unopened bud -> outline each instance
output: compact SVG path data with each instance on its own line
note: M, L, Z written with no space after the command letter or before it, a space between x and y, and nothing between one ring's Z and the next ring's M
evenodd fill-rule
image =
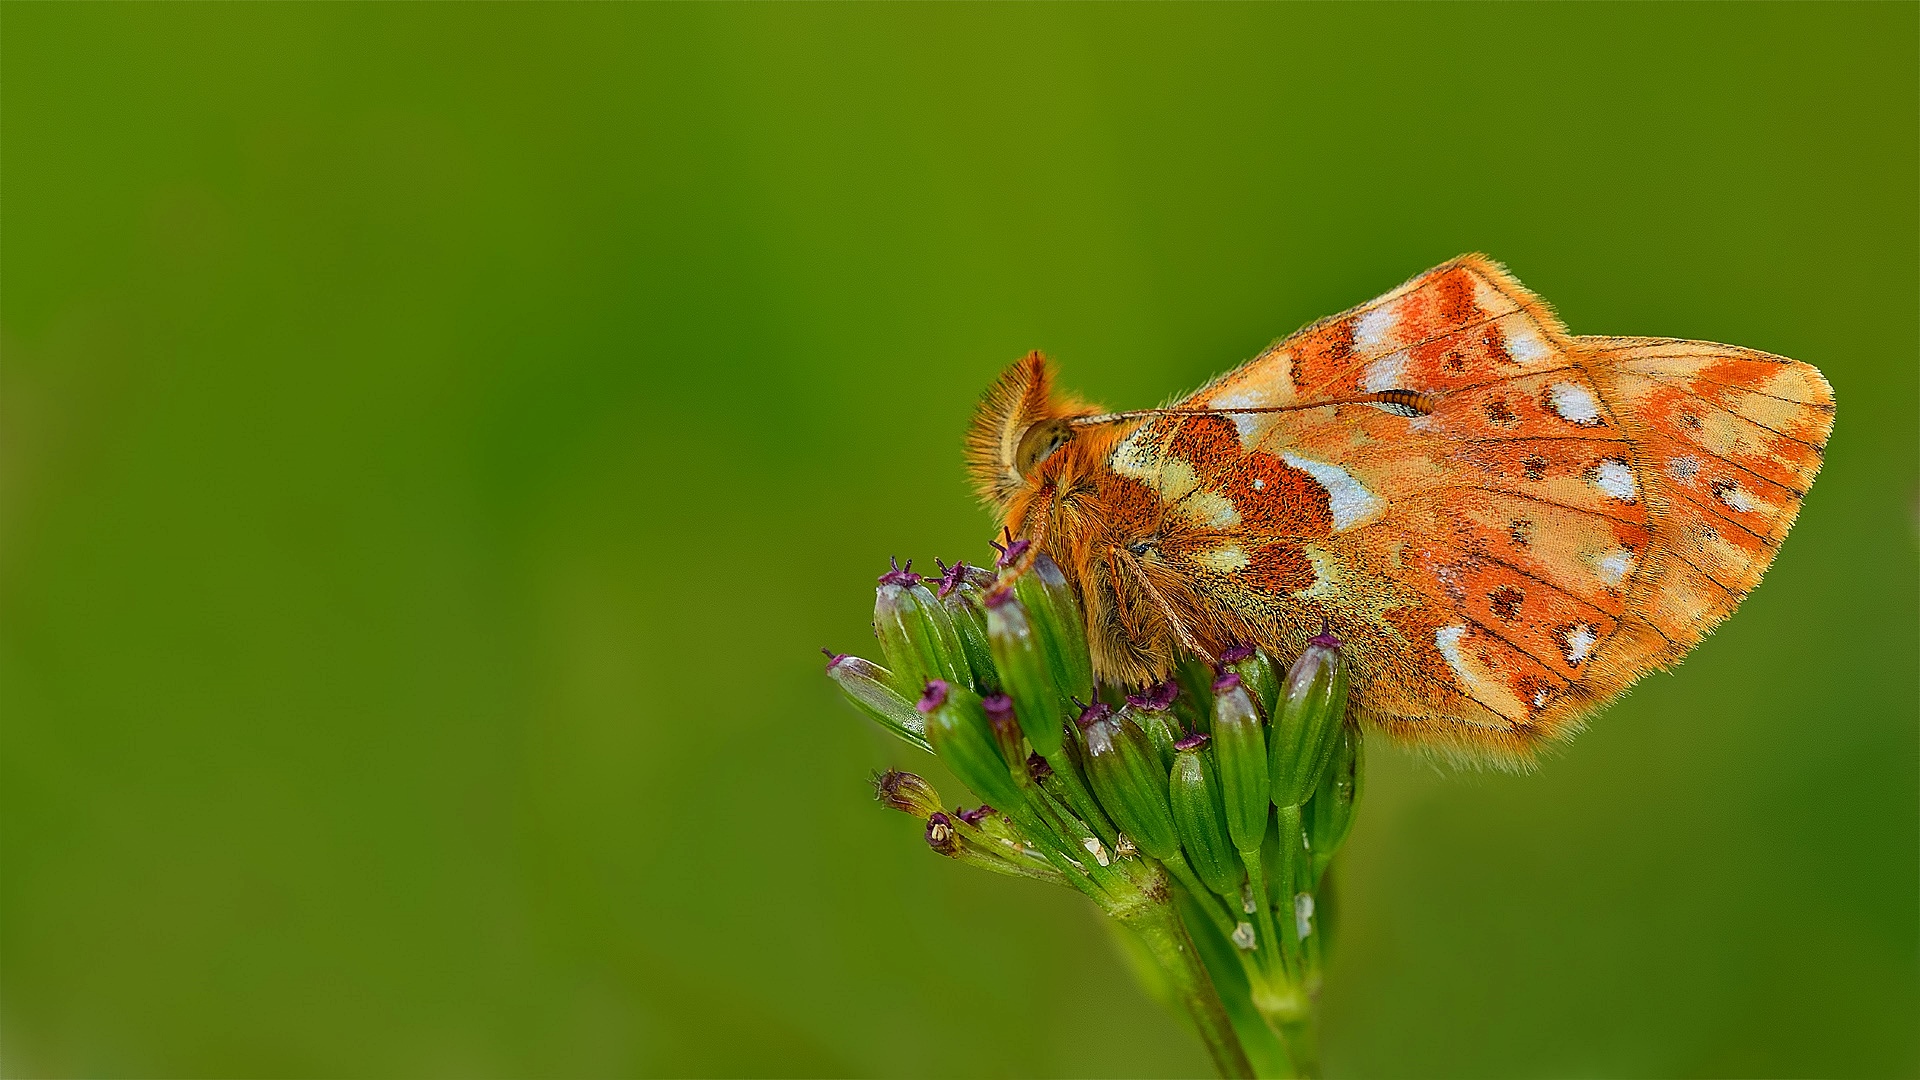
M1348 698L1348 668L1335 637L1325 634L1314 637L1287 673L1274 716L1271 742L1270 775L1273 801L1280 806L1300 806L1311 797L1338 740Z
M918 817L925 817L939 810L942 805L938 792L925 780L914 773L890 769L883 773L876 774L873 779L876 797L882 803L894 809Z
M1066 884L1064 876L1012 829L1005 819L984 806L981 811L949 815L938 811L928 816L925 835L929 848L942 855L996 873Z
M985 602L989 645L1003 690L1013 698L1019 723L1030 743L1045 757L1052 758L1060 751L1064 734L1062 724L1067 712L1067 698L1054 673L1045 643L1036 630L1025 606L1011 591L1002 589L988 595Z
M1225 651L1220 658L1222 667L1239 675L1250 696L1259 708L1264 717L1271 718L1277 701L1280 679L1274 664L1265 652L1252 646L1238 646Z
M1004 760L1010 763L1024 760L1027 753L1021 730L1017 722L1012 698L1004 694L993 694L982 699L981 706L988 720L997 745Z
M1004 806L1020 805L1023 797L1007 766L978 695L940 680L930 680L916 708L926 717L926 738L954 775L985 800Z
M1119 715L1124 722L1135 724L1143 731L1156 752L1161 768L1170 768L1173 761L1177 736L1168 721L1171 714L1166 711L1156 711L1141 709L1132 704L1129 698L1129 704L1121 708Z
M942 572L935 590L936 599L948 616L960 641L966 662L972 672L974 688L983 695L1000 689L997 673L987 640L986 620L983 605L986 589L994 582L992 573L960 561L949 567L936 558Z
M911 567L910 559L904 568L897 565L881 577L876 592L874 627L895 680L895 689L904 695L914 692L929 679L939 679L969 688L974 683L958 631L954 627L950 615Z
M1169 801L1178 836L1200 880L1215 893L1231 897L1240 893L1244 875L1225 827L1223 799L1209 755L1202 751L1208 737L1198 734L1182 741L1170 772Z
M1342 724L1338 741L1312 797L1304 809L1303 816L1313 864L1313 886L1317 889L1320 878L1350 831L1362 790L1364 775L1364 740L1362 732L1354 725Z
M1123 719L1100 714L1084 727L1089 779L1100 803L1115 826L1151 858L1168 859L1179 851L1179 842L1168 805L1167 777L1157 752L1137 725Z
M1229 671L1215 680L1212 687L1214 698L1212 738L1229 835L1238 852L1258 851L1267 828L1270 784L1265 737L1260 717L1239 676Z
M887 669L860 658L823 649L828 657L827 673L854 706L895 735L929 753L932 749L924 735L924 719L911 702L893 688L897 680Z
M1072 586L1054 559L1043 553L1036 556L1029 571L1015 580L1015 592L1027 610L1035 632L1042 641L1059 687L1070 697L1091 698L1093 689L1091 662L1084 615Z

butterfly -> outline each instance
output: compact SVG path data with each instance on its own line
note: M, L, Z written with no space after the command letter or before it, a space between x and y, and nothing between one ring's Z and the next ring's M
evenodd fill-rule
M1375 300L1308 326L1184 398L1159 408L1109 413L1055 390L1051 364L1036 352L1010 366L980 399L965 443L969 474L1006 531L1059 562L1082 596L1095 671L1100 682L1135 687L1169 678L1182 652L1208 658L1249 643L1289 657L1324 630L1342 640L1353 667L1352 717L1455 760L1524 766L1542 745L1566 737L1643 675L1674 665L1739 604L1771 563L1818 469L1835 414L1832 389L1814 366L1745 348L1670 338L1572 336L1544 302L1486 256L1467 255L1428 271Z

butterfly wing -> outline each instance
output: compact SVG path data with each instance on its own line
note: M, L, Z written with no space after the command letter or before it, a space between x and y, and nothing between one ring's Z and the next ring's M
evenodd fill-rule
M1164 502L1159 557L1194 600L1232 612L1252 638L1289 654L1325 623L1352 646L1360 713L1396 735L1474 760L1524 761L1541 741L1571 735L1587 715L1646 673L1675 663L1738 604L1770 563L1818 466L1833 414L1831 390L1813 367L1763 353L1692 341L1572 337L1544 304L1493 262L1472 255L1427 272L1381 298L1302 330L1131 432L1110 458L1115 471L1147 483ZM1351 400L1401 390L1371 404Z

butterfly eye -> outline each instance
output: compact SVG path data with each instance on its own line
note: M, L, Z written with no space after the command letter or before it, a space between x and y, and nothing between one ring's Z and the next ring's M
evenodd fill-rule
M1072 426L1067 420L1055 418L1031 425L1022 436L1014 461L1016 469L1022 477L1031 476L1034 470L1072 437Z
M1152 543L1149 541L1142 540L1128 546L1127 550L1132 554L1136 556L1142 556L1152 549Z

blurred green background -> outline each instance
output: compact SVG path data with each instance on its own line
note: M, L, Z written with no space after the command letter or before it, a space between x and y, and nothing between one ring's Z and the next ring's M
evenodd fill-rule
M869 651L870 585L887 556L982 556L989 526L961 479L957 440L975 393L1029 347L1058 356L1068 383L1113 406L1147 405L1460 251L1488 251L1556 305L1574 330L1734 341L1819 364L1841 402L1827 466L1764 588L1675 675L1652 678L1534 776L1452 775L1380 747L1343 883L1344 940L1326 996L1329 1070L1348 1076L1910 1076L1920 1069L1920 788L1916 445L1920 447L1920 10L1911 5L1128 7L10 5L3 10L0 365L0 1068L13 1075L1181 1075L1207 1070L1199 1047L1136 991L1090 908L1068 892L983 876L929 855L913 822L870 803L866 773L916 761L829 693L816 647Z

